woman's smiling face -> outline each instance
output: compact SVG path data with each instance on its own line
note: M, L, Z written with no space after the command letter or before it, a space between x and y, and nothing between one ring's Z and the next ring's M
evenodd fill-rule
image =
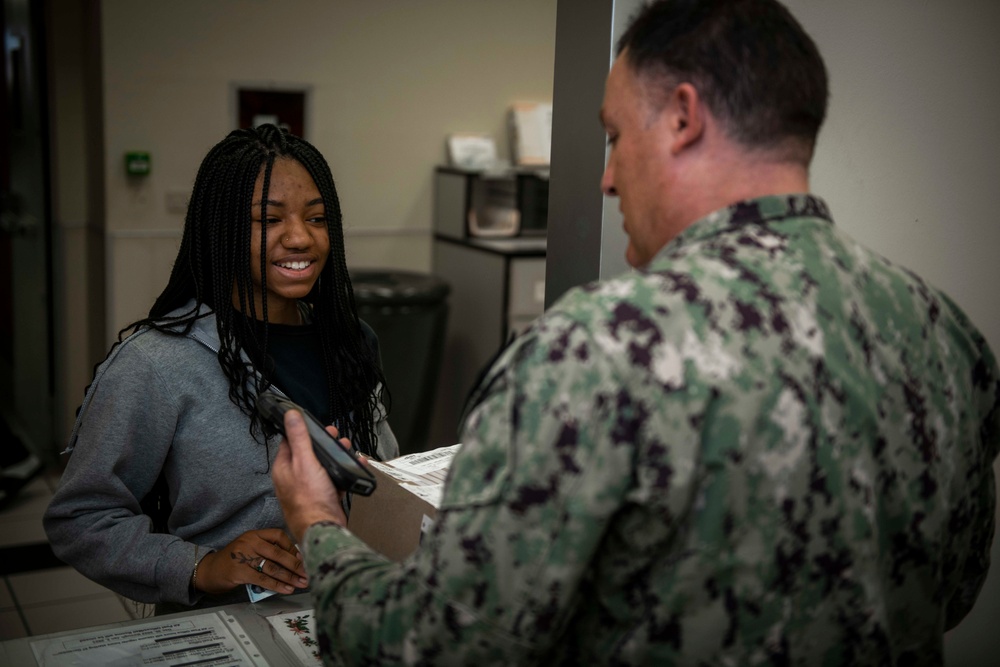
M309 293L318 279L326 263L330 248L325 207L315 182L302 164L291 158L277 158L273 165L268 188L265 220L260 219L263 193L263 170L256 180L252 201L252 219L250 265L257 316L262 319L261 236L261 224L267 224L266 272L268 320L275 323L301 324L297 302ZM239 308L238 294L234 285L234 305Z

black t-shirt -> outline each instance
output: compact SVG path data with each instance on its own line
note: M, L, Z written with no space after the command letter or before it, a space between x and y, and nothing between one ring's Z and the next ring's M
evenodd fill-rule
M272 363L270 381L293 401L310 412L323 424L330 424L329 401L329 389L324 369L321 344L318 327L314 324L288 325L270 323L268 327L268 354Z
M293 401L307 410L323 424L331 424L329 408L329 388L325 374L319 328L314 322L301 325L292 325L268 323L268 352L272 384L284 393ZM372 329L362 320L362 332L379 365L377 337ZM263 336L263 322L256 323L258 336Z

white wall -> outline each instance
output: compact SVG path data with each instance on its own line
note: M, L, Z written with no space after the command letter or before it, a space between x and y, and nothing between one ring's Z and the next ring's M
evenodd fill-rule
M828 121L822 131L812 171L812 188L826 199L838 224L859 240L913 270L951 295L985 334L994 350L1000 353L1000 306L996 291L1000 284L1000 221L994 201L1000 178L1000 47L995 30L1000 24L1000 3L990 0L937 0L915 3L904 0L837 0L788 0L787 5L817 42L830 74L831 94Z
M171 0L167 2L102 1L109 299L108 334L145 313L166 281L179 241L183 216L166 210L167 193L189 192L201 157L234 126L231 82L311 86L313 98L306 136L325 154L335 175L343 209L349 265L430 271L431 181L433 167L445 159L445 136L456 131L489 132L496 138L502 154L507 154L504 114L509 103L520 100L551 100L556 0L471 1L315 0ZM123 155L127 150L148 150L152 157L152 175L136 183L125 177Z

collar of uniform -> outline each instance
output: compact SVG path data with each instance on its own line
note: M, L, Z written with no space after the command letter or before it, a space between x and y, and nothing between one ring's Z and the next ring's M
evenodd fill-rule
M809 218L823 220L829 223L833 222L826 204L821 198L808 194L792 194L769 196L741 201L725 208L715 211L693 223L661 250L650 264L667 254L725 231L747 225L762 225L791 218Z

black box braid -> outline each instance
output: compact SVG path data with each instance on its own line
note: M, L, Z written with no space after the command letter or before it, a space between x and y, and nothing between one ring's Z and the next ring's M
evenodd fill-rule
M361 452L377 458L375 424L380 401L387 411L391 401L380 367L362 332L346 262L341 209L330 167L316 147L272 124L234 131L210 150L198 170L187 214L181 243L168 283L146 316L119 331L118 342L128 333L147 326L169 335L189 334L201 303L215 312L220 342L219 363L230 384L229 397L250 419L250 433L260 442L261 424L255 410L256 396L271 384L267 367L267 305L263 299L263 336L259 338L251 321L257 319L250 268L250 242L253 188L263 168L264 202L267 198L271 169L276 159L293 158L311 174L324 202L331 251L319 279L306 299L320 334L323 363L329 389L329 413L343 436L349 437ZM193 299L196 308L172 318L166 316ZM266 248L267 225L261 225L261 248ZM261 267L262 288L266 293L266 267ZM234 284L240 309L232 307Z

